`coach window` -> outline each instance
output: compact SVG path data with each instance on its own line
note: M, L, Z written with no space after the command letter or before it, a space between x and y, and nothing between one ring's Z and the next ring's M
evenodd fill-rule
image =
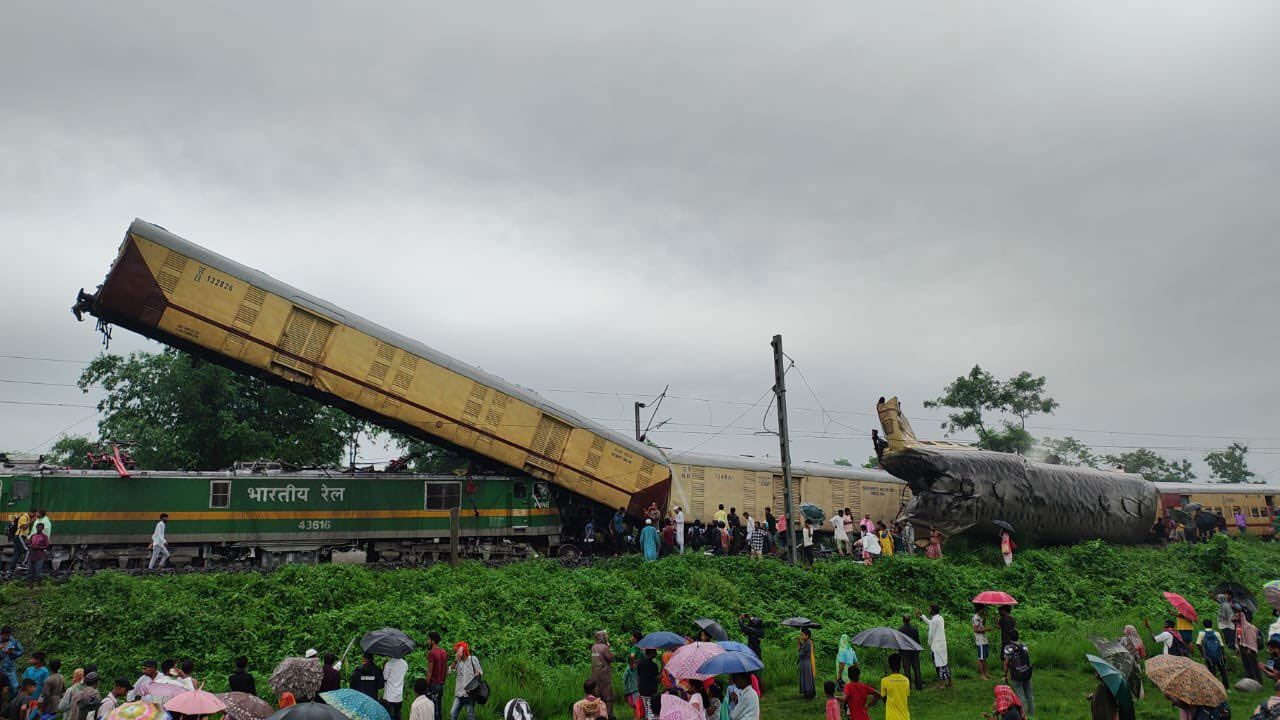
M212 509L229 508L231 491L231 481L227 480L212 480L210 483L210 492L209 507Z
M428 481L424 483L425 509L430 510L446 510L460 507L461 483L446 481Z
M528 493L527 484L523 482L517 482L513 484L512 494L514 499L525 499Z

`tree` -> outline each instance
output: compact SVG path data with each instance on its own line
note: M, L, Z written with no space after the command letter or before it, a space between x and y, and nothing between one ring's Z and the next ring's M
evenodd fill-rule
M96 444L86 436L73 436L60 437L53 445L45 460L48 464L76 469L89 469L88 453L96 448Z
M846 458L841 458L839 459L833 459L832 463L837 466L852 467L852 463Z
M1219 482L1228 483L1248 483L1255 474L1247 468L1246 457L1249 448L1245 445L1233 442L1227 449L1209 452L1204 459L1210 468L1211 476Z
M1024 454L1034 445L1034 439L1025 428L1026 418L1036 414L1051 414L1058 406L1058 402L1044 395L1045 376L1035 377L1025 370L1003 383L976 364L967 375L958 377L944 389L943 395L923 404L928 409L943 407L955 409L941 426L949 434L970 429L977 434L979 448ZM1018 423L1002 418L998 427L989 427L984 416L984 412L1004 413L1018 418Z
M135 443L131 450L141 467L163 469L212 470L230 467L235 461L267 458L302 465L341 464L344 450L362 434L383 432L340 411L249 375L240 374L169 348L160 353L133 353L128 356L106 355L96 358L81 374L79 386L101 385L107 395L97 406L104 414L98 425L100 438Z
M1118 455L1106 455L1103 459L1106 464L1122 469L1124 472L1141 474L1146 479L1153 482L1192 482L1195 478L1190 462L1184 459L1177 462L1172 462L1157 453L1145 448L1140 448L1136 450Z
M1039 442L1048 454L1047 463L1073 466L1082 466L1097 468L1100 458L1092 453L1089 447L1069 436L1068 436L1061 439L1044 438Z
M876 455L872 455L868 457L868 459L862 466L863 468L870 469L877 469L881 468L879 460Z

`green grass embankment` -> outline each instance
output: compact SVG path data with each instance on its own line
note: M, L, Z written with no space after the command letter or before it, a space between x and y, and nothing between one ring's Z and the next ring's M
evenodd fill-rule
M468 640L484 664L495 694L486 716L515 694L530 700L539 717L565 717L587 673L589 645L596 629L608 629L620 655L628 629L686 631L695 617L715 617L736 637L735 616L746 611L773 621L800 614L824 623L815 634L821 680L831 678L838 635L880 625L898 625L900 614L936 601L944 608L957 689L919 693L911 700L914 718L975 718L990 705L990 684L978 681L967 601L982 589L1005 589L1021 601L1015 614L1036 666L1037 715L1047 718L1088 716L1084 697L1094 685L1084 656L1090 635L1117 637L1123 625L1149 618L1155 626L1168 613L1161 590L1180 592L1207 614L1214 612L1208 590L1222 580L1233 579L1259 592L1262 583L1280 575L1280 545L1225 540L1166 548L1118 547L1097 543L1021 552L1012 568L1004 568L992 548L955 553L940 561L896 555L870 568L850 562L824 562L811 569L789 567L777 561L686 556L648 564L632 557L569 570L548 559L493 569L476 563L380 573L352 566L291 567L269 574L242 573L136 577L106 572L32 590L9 584L0 591L0 612L30 650L43 649L72 667L95 661L106 677L136 677L139 662L145 658L191 657L211 690L223 690L234 656L246 654L264 689L266 676L279 658L313 647L340 653L354 635L385 625L400 627L418 639L437 629L447 641ZM765 643L766 718L822 717L821 699L808 704L795 698L795 644L791 630L771 623ZM860 652L865 680L877 683L885 668L883 651ZM1176 716L1153 689L1138 714L1146 719ZM1245 717L1264 694L1231 693L1236 712ZM421 649L408 658L415 674L426 666ZM1264 629L1270 617L1264 609L1257 621Z

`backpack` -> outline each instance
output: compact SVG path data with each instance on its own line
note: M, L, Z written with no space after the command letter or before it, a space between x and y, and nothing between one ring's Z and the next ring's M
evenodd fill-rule
M503 720L535 720L528 702L521 698L513 698L506 704L503 714Z
M1012 651L1009 656L1010 675L1011 679L1021 681L1029 679L1032 675L1032 668L1028 650L1025 644L1019 643L1014 643Z
M1222 647L1220 637L1216 631L1206 631L1203 641L1203 651L1206 658L1216 662L1223 660Z
M93 720L97 716L101 703L101 698L96 696L91 696L80 700L76 703L79 709L79 717L83 720Z
M6 531L6 539L12 540L17 536L18 528L18 521L17 517L13 517L7 526Z

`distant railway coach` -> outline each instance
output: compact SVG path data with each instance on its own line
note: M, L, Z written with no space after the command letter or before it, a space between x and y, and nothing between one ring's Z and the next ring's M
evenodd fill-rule
M1246 484L1218 484L1156 483L1161 499L1161 516L1166 516L1169 509L1181 508L1191 503L1198 503L1205 509L1224 517L1230 534L1240 534L1234 518L1237 510L1245 516L1247 534L1271 537L1275 534L1273 522L1276 514L1276 500L1280 495L1280 487Z
M772 459L690 453L670 455L673 472L671 504L684 508L687 522L711 520L720 504L763 520L766 507L779 516L783 514L785 494L782 470L779 463ZM892 522L911 495L906 483L881 470L804 462L793 466L792 500L796 513L801 503L813 504L823 509L828 518L839 509L849 508L857 519L868 513L876 521Z
M131 224L111 269L95 294L79 294L74 310L78 316L87 313L242 372L253 374L396 430L484 456L533 477L545 480L610 507L626 507L637 516L652 502L665 507L671 473L661 452L526 390L183 239L158 226L138 220Z
M445 475L336 473L316 471L251 473L239 472L188 473L135 471L125 478L114 471L38 470L0 474L0 504L6 516L39 508L47 509L54 523L52 539L55 563L79 568L145 566L150 537L161 512L169 515L167 538L176 564L220 565L237 562L269 567L286 561L313 562L329 559L336 552L351 551L375 559L425 562L449 554L450 510L458 508L460 528L467 554L527 554L535 548L545 550L558 542L560 517L547 484L527 477L460 477Z

